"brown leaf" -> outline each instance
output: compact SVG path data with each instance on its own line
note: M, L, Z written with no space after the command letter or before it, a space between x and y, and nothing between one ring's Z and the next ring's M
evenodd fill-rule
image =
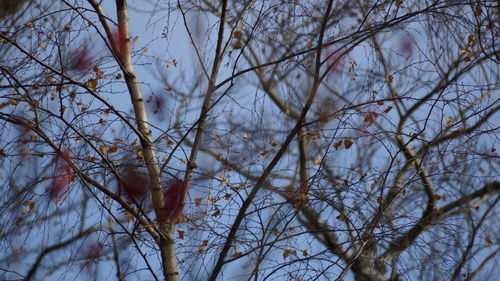
M25 206L28 206L29 210L33 209L35 205L36 204L32 201L26 201L22 204Z
M342 140L339 141L333 144L333 147L337 150L342 144Z
M243 253L236 251L235 251L232 256L232 258L237 258L243 255L241 254Z
M352 147L353 142L350 140L344 140L344 146L346 149L350 149L351 145Z
M241 38L242 34L242 32L238 30L234 30L236 31L233 31L232 35L234 39L235 38L237 39Z
M184 239L185 231L181 230L177 230L179 238L180 239Z
M486 245L490 246L494 244L493 242L493 238L491 234L487 234L485 238L485 241Z
M375 112L369 112L365 115L364 122L370 122L372 121L379 116L379 114Z
M108 150L108 149L105 145L101 145L99 148L99 151L103 154L105 154Z
M196 198L194 199L196 207L198 207L202 204L203 198Z
M93 89L97 88L98 84L98 80L97 79L93 79L91 78L85 82L85 86L89 87L89 88Z
M218 209L211 215L214 217L216 217L220 215L221 213L222 212Z
M233 44L233 48L237 50L237 49L241 49L243 45L242 45L241 41L238 40L238 41Z
M386 80L390 85L393 81L393 75L387 75L386 78Z
M108 152L111 153L117 152L118 148L119 147L115 145L111 145L109 148Z
M204 240L200 246L198 247L198 251L201 251L199 252L203 251L208 244L208 240Z
M475 40L476 36L471 34L471 35L468 36L468 46L470 46L474 40Z
M295 255L297 254L296 250L292 250L286 249L283 251L283 258L285 258L286 259L291 253L291 255Z

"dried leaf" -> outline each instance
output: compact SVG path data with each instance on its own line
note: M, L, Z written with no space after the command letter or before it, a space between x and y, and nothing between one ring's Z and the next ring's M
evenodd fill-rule
M393 75L387 75L386 78L387 83L391 84L393 81Z
M198 207L202 204L203 198L196 198L194 199L196 207Z
M238 40L238 41L233 44L233 49L237 49L235 50L241 49L243 45L242 45L241 41Z
M23 202L23 204L24 206L28 206L29 210L33 209L35 205L36 204L32 201L27 201Z
M235 30L235 32L234 30L232 34L233 38L234 38L238 39L242 37L242 32L238 30Z
M491 234L487 234L485 237L485 241L486 245L490 246L494 244L493 242L493 238Z
M342 140L339 141L333 144L333 147L337 150L342 144Z
M391 111L393 107L392 106L388 106L384 111L384 113L387 113Z
M350 149L353 143L351 140L344 140L344 146L346 149Z
M91 78L85 82L85 86L89 87L89 88L93 89L97 88L98 84L98 80L97 79L93 79Z
M208 240L204 240L200 246L199 245L198 249L200 252L203 251L208 244Z
M177 230L179 238L180 239L184 239L185 231L181 230Z
M285 258L285 259L290 255L294 255L298 254L296 252L296 250L292 250L286 249L283 251L283 258Z
M369 112L365 115L364 122L370 122L377 118L379 115L378 113L374 112Z
M320 165L321 164L321 160L319 158L315 158L313 161L313 165Z
M216 217L220 215L221 213L222 212L218 209L216 210L215 211L212 215L214 217Z
M471 46L476 37L476 36L472 34L468 36L468 46Z
M118 148L119 147L115 145L111 145L109 148L108 152L111 153L117 152Z
M103 154L107 154L105 153L109 150L108 149L105 145L101 145L99 148L99 151Z

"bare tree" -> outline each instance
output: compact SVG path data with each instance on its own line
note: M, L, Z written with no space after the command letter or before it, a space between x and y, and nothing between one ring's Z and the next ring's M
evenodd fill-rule
M6 279L37 280L241 280L485 280L500 273L495 265L499 250L496 230L500 184L498 168L499 66L498 40L500 7L496 1L365 1L221 0L133 1L64 0L58 1L30 1L24 13L21 5L3 10L0 25L0 128L1 190L4 195L0 201L0 277Z

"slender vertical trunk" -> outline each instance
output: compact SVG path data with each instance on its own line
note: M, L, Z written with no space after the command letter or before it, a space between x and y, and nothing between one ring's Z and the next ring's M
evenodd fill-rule
M157 219L159 214L158 210L164 206L163 187L161 181L161 170L156 155L152 140L151 131L148 125L148 119L143 96L131 60L130 38L128 24L127 5L125 0L116 0L119 30L118 42L114 42L113 46L116 57L120 60L124 73L125 80L129 91L133 106L138 129L142 135L140 139L143 155L150 179L153 205ZM163 274L166 281L178 281L179 277L177 261L175 252L174 235L175 224L170 222L165 222L158 219L160 232L159 246L161 254Z

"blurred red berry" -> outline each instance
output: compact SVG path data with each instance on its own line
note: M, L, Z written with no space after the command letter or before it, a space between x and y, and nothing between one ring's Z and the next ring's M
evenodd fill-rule
M336 50L327 55L328 67L332 73L339 73L344 68L345 64L345 60L346 54L344 53L340 50Z
M57 168L56 173L53 184L50 191L51 196L55 197L59 197L67 193L69 189L71 183L74 179L72 169L68 161L70 161L71 157L71 151L68 149L60 152L58 158Z
M186 186L183 180L176 179L171 182L165 190L163 196L164 194L164 203L165 201L164 207L160 209L158 213L159 214L158 221L175 220L181 216L184 205L184 201L186 193Z
M117 55L120 56L126 53L126 40L128 40L124 31L123 31L121 26L119 25L117 30L113 33L111 40L111 44L113 48L114 51L117 52Z
M149 184L149 177L145 174L141 172L137 171L129 170L126 174L122 184L120 185L121 189L126 195L130 199L138 200L143 200L148 190Z
M406 36L405 36L401 38L400 43L400 49L406 57L411 57L413 53L414 43L410 37Z
M87 46L83 46L75 51L71 54L71 58L69 68L70 69L78 71L83 72L89 71L92 67L92 60L93 60L90 54L89 50Z
M90 259L95 259L99 258L102 254L103 246L103 244L99 242L95 242L97 243L94 243L89 247L85 256L85 258Z

